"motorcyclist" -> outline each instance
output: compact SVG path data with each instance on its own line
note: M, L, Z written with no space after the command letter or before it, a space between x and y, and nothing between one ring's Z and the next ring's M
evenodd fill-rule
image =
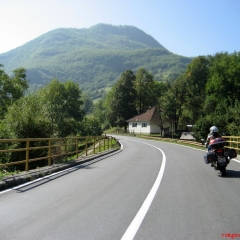
M208 149L209 152L212 148L211 149L211 145L209 145L210 141L213 139L221 137L221 136L218 132L218 128L216 126L212 126L210 129L210 132L207 137L206 146Z
M218 128L216 126L212 126L210 129L210 132L207 137L206 146L208 149L208 151L212 150L211 144L210 146L209 144L212 139L213 139L221 137L218 132ZM212 162L211 165L212 168L214 166Z

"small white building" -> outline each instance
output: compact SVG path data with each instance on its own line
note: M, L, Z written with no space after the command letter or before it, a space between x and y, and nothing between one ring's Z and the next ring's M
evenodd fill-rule
M149 109L144 113L136 116L128 120L128 127L129 133L146 134L159 134L160 132L160 125L159 127L160 121L160 117L158 112L156 108L155 107L151 107L153 108ZM171 126L170 122L165 120L164 122L163 120L163 128L165 133L169 132L169 129Z

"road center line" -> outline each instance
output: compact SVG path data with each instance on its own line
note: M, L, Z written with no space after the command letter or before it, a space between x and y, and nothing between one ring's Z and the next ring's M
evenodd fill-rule
M137 232L149 208L153 200L160 185L163 175L165 169L166 161L166 157L164 152L159 148L153 145L139 141L136 142L138 142L149 145L157 149L161 152L163 157L161 167L157 177L153 186L147 197L141 207L133 220L126 231L121 239L122 240L132 240ZM137 140L133 140L131 141L135 141Z

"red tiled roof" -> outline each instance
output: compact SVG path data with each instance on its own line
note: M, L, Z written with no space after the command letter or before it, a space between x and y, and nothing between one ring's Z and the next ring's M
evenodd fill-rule
M152 108L148 110L144 113L136 116L128 120L128 122L132 122L143 121L149 122L151 121L155 111L155 107L152 107Z

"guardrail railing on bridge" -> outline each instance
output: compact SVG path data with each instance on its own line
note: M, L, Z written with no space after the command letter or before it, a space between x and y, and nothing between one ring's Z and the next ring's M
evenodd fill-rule
M240 136L221 136L226 140L227 144L226 147L235 149L239 155L240 151ZM179 140L179 142L187 143L192 145L201 146L205 147L205 145L201 145L203 144L195 141L181 140Z
M86 156L109 149L113 147L113 145L117 143L116 139L110 136L103 136L97 137L91 136L93 137L79 137L57 138L39 138L17 139L0 139L0 169L14 165L25 164L25 171L29 171L29 164L33 162L46 161L42 164L50 166L52 164L59 162L66 161L70 160L74 158L76 159L83 155Z
M226 147L235 149L239 155L240 153L240 136L221 136L226 139L227 145ZM197 146L200 147L205 147L205 145L204 145L200 142L195 141L186 139L182 140L183 139L176 139L174 140L180 143L184 143ZM143 137L147 138L162 140L172 141L175 139L171 138L166 138L154 136L148 135ZM144 136L140 136L142 137Z
M229 149L230 148L234 148L233 149L237 150L238 153L240 153L240 136L223 136L223 138L225 138L228 144Z

